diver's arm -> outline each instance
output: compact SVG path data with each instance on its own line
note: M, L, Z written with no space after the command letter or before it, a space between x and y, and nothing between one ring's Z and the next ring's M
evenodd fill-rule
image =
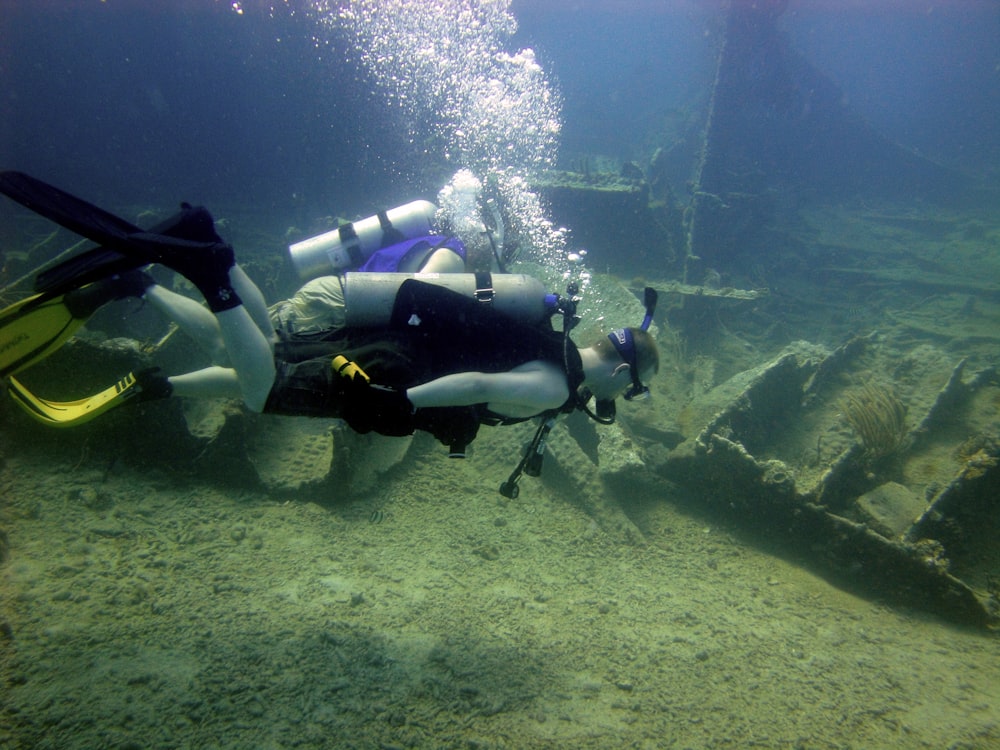
M462 258L454 251L447 247L442 247L432 253L425 261L420 268L420 273L460 273L465 271L465 264Z
M565 375L561 369L552 363L538 360L526 363L504 373L463 372L445 376L408 389L406 395L415 408L462 406L486 403L490 410L503 415L516 418L533 416L547 410L561 406L569 396Z

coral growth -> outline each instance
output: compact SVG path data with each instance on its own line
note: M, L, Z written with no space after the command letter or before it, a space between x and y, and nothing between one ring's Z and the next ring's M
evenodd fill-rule
M898 450L902 444L906 433L906 408L892 390L880 385L866 384L863 388L853 393L848 394L842 407L843 412L848 422L861 439L865 450L866 458L875 459L890 455Z

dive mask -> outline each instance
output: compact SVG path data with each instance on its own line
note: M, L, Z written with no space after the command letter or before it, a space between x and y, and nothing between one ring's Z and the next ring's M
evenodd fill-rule
M640 379L637 353L631 328L618 328L607 335L609 339L624 362L628 364L632 383L624 394L624 398L629 401L647 399L650 395L649 388L642 383ZM652 321L658 297L657 293L652 287L646 287L644 292L645 316L638 330L647 331ZM610 414L614 416L614 404L613 399L610 403ZM601 410L601 401L596 406ZM607 404L603 408L607 410Z

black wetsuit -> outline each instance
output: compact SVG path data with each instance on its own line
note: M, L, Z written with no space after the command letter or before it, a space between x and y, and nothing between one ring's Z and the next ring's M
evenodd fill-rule
M563 408L570 410L576 405L575 393L583 380L582 362L575 345L565 346L563 334L555 331L547 321L539 326L518 322L487 305L437 286L413 280L404 282L394 304L390 325L380 329L344 328L317 338L296 339L280 343L276 349L277 377L264 411L297 416L340 417L343 411L343 394L330 361L339 354L358 364L375 383L401 390L451 374L471 371L492 373L505 372L533 360L551 361L566 371L570 396ZM507 424L522 421L494 414L483 404L471 406L418 409L411 427L430 432L442 442L459 451L476 436L480 424ZM390 435L407 434L398 424L374 424L374 431Z

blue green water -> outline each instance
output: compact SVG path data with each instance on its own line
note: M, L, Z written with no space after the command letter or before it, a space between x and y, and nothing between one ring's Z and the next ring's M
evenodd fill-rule
M662 289L655 330L663 359L650 402L620 405L618 426L558 425L541 478L525 478L517 501L495 492L520 456L531 429L484 430L466 462L449 461L431 441L384 445L311 421L255 422L230 404L192 410L175 400L111 414L77 431L42 430L3 397L0 423L0 743L16 747L539 747L989 748L999 746L1000 650L992 633L955 627L956 608L924 594L950 570L995 618L999 572L994 501L1000 425L998 382L1000 203L990 189L1000 171L1000 10L991 2L756 2L761 17L728 27L725 3L640 0L361 0L339 3L0 1L0 167L24 171L143 224L186 200L208 206L271 302L295 288L282 265L287 243L413 198L438 199L442 186L473 175L502 203L508 238L558 292L572 255L599 279L585 292L583 330L638 321L636 295L647 282ZM25 373L58 400L134 366L137 342L157 342L164 322L132 300L102 311L64 355ZM753 505L755 480L710 463L696 443L706 424L743 444L803 500L848 522L826 536L802 520L812 515ZM964 502L931 514L929 535L903 550L858 504L861 493L891 484L921 510L962 472L971 479ZM873 383L904 405L908 430L895 461L850 463L864 448L842 407ZM6 201L0 207L1 287L74 241ZM764 367L792 350L793 385L740 395ZM190 366L190 344L177 334L149 358L169 369ZM793 380L837 350L819 377ZM717 65L744 42L734 65Z

